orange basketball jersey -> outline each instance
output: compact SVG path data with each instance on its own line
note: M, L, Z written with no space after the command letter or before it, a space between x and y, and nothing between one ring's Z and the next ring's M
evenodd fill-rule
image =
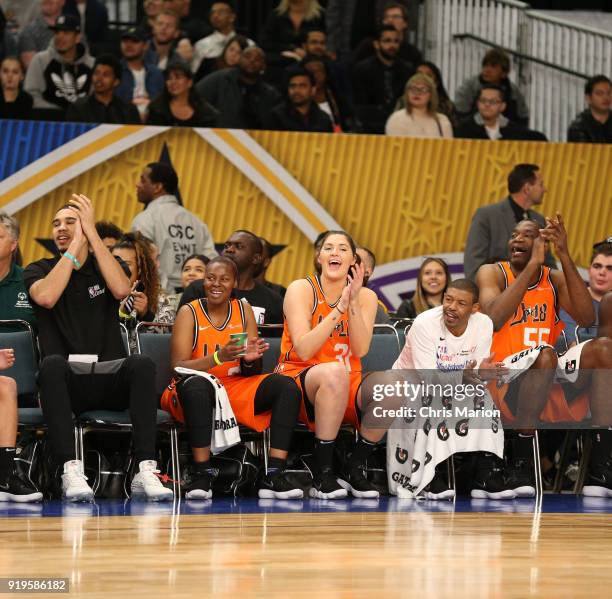
M191 359L195 359L211 355L229 342L231 333L241 333L247 330L243 303L237 299L230 299L228 314L224 323L219 327L215 326L208 315L206 308L206 300L198 299L187 304L192 312L194 320L194 338ZM225 362L221 365L216 365L207 372L219 378L227 377L240 372L240 364L238 360Z
M491 351L495 353L495 360L503 360L508 356L524 350L546 344L553 346L564 326L557 313L557 293L551 280L549 267L541 266L540 275L538 282L528 288L514 314L503 326L500 330L494 333ZM496 264L501 270L504 276L506 288L516 280L508 262L500 262Z
M330 336L317 352L309 360L304 361L299 358L295 351L290 337L287 320L285 319L280 351L278 372L285 373L290 370L303 369L316 364L337 361L343 364L349 372L361 372L361 360L351 354L350 348L348 314L342 314ZM305 280L312 286L313 304L311 324L312 328L318 325L336 307L337 303L327 304L318 276L308 276Z
M270 413L254 414L254 398L259 386L267 374L245 377L240 375L240 361L234 360L215 366L207 371L220 379L226 390L237 420L241 423L258 431L264 430L270 426ZM246 332L246 322L243 302L234 298L230 302L227 318L220 328L214 325L208 315L205 300L200 299L187 304L192 312L194 319L194 338L191 359L196 359L213 354L229 342L231 333ZM174 378L162 394L161 407L172 414L175 419L184 422L184 415L176 389L177 380Z

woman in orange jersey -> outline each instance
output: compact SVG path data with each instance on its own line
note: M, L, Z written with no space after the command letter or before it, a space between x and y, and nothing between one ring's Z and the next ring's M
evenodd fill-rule
M209 372L223 383L238 422L258 431L271 427L271 445L267 471L260 480L259 497L284 499L301 498L304 491L291 482L285 471L286 458L299 410L300 396L299 388L292 380L277 374L261 375L261 356L268 346L263 339L259 339L253 310L247 302L233 298L232 293L237 281L236 264L228 257L218 256L208 263L204 280L205 299L198 299L182 307L178 312L173 331L171 346L171 361L173 368L180 367ZM213 472L210 463L213 413L216 396L213 384L199 376L195 375L173 380L162 396L162 408L172 413L175 418L185 423L193 457L193 466L184 486L185 496L189 499L209 499L212 495L211 487ZM248 334L246 349L230 334L243 332Z
M288 287L284 302L285 323L281 345L281 355L277 371L295 379L302 389L301 420L315 431L315 451L316 465L311 497L326 499L346 497L348 489L355 497L378 497L378 492L365 478L362 465L385 431L361 429L356 448L351 457L348 470L340 479L332 469L333 447L339 428L344 421L359 427L361 403L360 390L362 379L360 358L368 352L377 308L377 299L374 292L363 287L364 267L357 263L355 242L343 231L329 231L323 236L317 249L315 263L317 274L294 282Z

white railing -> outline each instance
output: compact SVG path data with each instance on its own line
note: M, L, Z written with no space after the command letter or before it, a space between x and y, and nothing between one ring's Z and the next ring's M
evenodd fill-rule
M527 29L523 44L523 53L530 57L555 65L558 69L527 60L522 62L524 79L528 84L524 90L531 110L532 127L544 131L550 139L562 141L567 139L567 128L576 115L585 108L584 95L584 86L586 77L599 74L612 75L612 34L562 20L537 11L526 11Z
M530 127L545 133L550 140L566 141L568 125L584 107L584 84L587 77L602 73L609 76L612 72L612 34L582 26L529 9L527 4L511 0L428 0L424 7L425 31L422 36L426 57L440 66L446 87L452 97L463 80L480 72L482 56L492 46L503 47L514 57L511 78L523 92L530 108Z
M425 56L441 68L445 85L451 97L463 80L479 72L482 58L484 52L481 44L455 39L457 34L469 34L489 40L493 44L513 50L520 51L518 32L521 28L527 4L512 0L429 0L424 4L425 18Z

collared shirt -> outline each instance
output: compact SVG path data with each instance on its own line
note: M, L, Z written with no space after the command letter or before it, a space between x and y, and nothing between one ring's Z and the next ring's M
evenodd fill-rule
M523 221L521 220L531 219L530 215L529 210L525 210L514 201L510 195L508 198L509 202L515 217L516 223Z
M16 319L25 320L36 328L36 319L33 308L29 300L23 278L23 270L20 266L13 264L7 275L0 282L0 319L5 320L11 320Z
M198 61L198 66L203 58L215 58L221 56L226 45L230 39L236 35L236 31L232 31L226 35L216 30L213 33L201 39L196 43L194 48L195 52L195 56ZM250 46L255 45L253 41L248 39L248 45Z

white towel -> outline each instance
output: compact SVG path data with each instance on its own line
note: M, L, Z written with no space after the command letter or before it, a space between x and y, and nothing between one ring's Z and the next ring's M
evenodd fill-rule
M220 380L216 377L206 372L181 367L177 367L173 370L179 375L184 376L199 376L209 381L214 387L216 391L216 407L213 414L213 433L211 441L211 453L217 454L241 442L239 426L233 411L226 391Z

